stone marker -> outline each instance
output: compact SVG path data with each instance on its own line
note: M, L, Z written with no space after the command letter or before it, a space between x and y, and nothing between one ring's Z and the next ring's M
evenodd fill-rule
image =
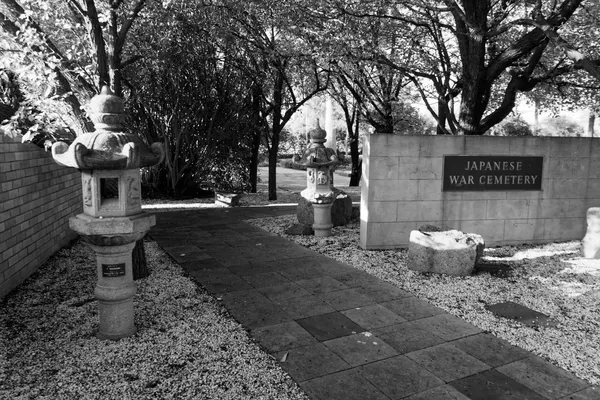
M155 143L149 148L136 135L123 132L123 123L125 119L123 101L106 87L90 101L91 117L96 131L80 135L70 146L62 142L53 143L52 152L54 160L60 165L80 169L82 177L83 213L70 218L69 224L96 253L97 284L94 291L99 307L99 323L98 338L116 340L135 334L133 298L137 287L133 281L132 260L132 251L136 244L155 223L155 216L141 211L140 168L155 165L163 161L165 155L162 144ZM108 188L116 187L116 194Z
M215 192L215 204L218 205L230 207L235 207L239 206L239 202L241 198L240 194L233 193Z
M301 192L302 201L311 206L313 214L312 222L312 227L315 236L320 237L332 236L331 230L333 226L331 215L331 209L336 197L333 188L333 172L339 161L334 150L326 147L322 144L326 141L326 132L319 125L317 119L317 126L309 132L311 142L298 163L306 166L307 174L307 188Z
M466 233L456 230L434 231L429 232L418 230L411 231L408 253L408 268L420 272L431 272L459 276L471 275L476 263L483 253L484 241L480 235L470 233Z
M587 214L587 230L582 242L582 256L585 258L596 259L600 258L600 207L593 207L588 209Z

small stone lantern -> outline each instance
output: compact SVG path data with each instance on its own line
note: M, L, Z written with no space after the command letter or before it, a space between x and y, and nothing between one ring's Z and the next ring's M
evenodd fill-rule
M140 168L159 164L164 158L163 144L155 143L149 148L135 135L122 132L122 124L125 117L123 99L113 94L107 86L90 101L91 115L96 131L78 136L70 146L63 142L56 142L52 148L52 155L57 164L79 169L82 175L83 213L69 219L70 227L81 235L83 239L96 252L97 268L97 281L95 295L99 303L99 325L98 338L115 340L135 334L133 300L136 290L132 270L132 251L136 244L155 223L155 216L141 211Z
M312 226L317 237L322 237L331 236L331 230L333 226L331 216L331 208L336 196L333 185L333 173L338 162L337 155L333 149L325 147L326 138L327 132L319 126L319 122L317 120L317 126L309 132L310 139L311 143L303 155L298 163L307 166L307 188L301 192L301 196L312 204L314 211L314 222Z

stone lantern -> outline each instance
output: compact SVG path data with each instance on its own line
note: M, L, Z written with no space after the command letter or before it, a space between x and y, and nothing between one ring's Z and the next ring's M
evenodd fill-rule
M325 146L327 132L320 127L317 120L317 126L309 132L310 139L311 143L301 158L298 163L306 165L307 173L307 188L301 192L301 196L312 205L314 212L314 222L312 226L315 236L322 237L331 236L331 230L333 226L331 216L331 209L336 197L333 185L333 173L338 162L337 156L334 150Z
M95 294L99 304L99 325L98 338L115 340L135 334L136 330L134 322L133 297L136 291L132 269L132 251L135 245L155 223L155 216L141 211L140 168L159 164L164 158L163 144L155 143L149 148L137 136L123 132L122 124L125 117L123 99L113 94L107 86L90 101L91 116L96 132L81 134L70 146L62 142L55 143L52 148L52 156L59 165L80 169L82 175L83 213L69 219L70 227L81 235L83 239L96 252L97 270L97 282Z

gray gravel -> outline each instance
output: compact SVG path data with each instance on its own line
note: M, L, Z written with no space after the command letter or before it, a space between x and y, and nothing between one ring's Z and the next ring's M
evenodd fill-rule
M145 242L151 276L139 282L135 303L137 335L116 342L99 340L95 337L98 321L97 304L93 296L95 281L94 253L86 246L78 242L71 247L62 249L36 273L0 304L0 399L301 399L308 399L294 381L277 365L276 361L264 352L250 338L246 331L212 298L185 276L183 270L152 242Z

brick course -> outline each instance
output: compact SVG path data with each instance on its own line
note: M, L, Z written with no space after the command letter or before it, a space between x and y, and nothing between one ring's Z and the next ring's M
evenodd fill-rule
M411 136L378 134L368 136L364 147L361 213L361 247L368 249L401 248L408 246L410 231L424 224L443 225L456 229L481 234L489 246L522 243L538 243L582 239L586 230L586 210L600 203L600 139L586 138L530 137ZM444 155L469 155L544 156L542 190L474 191L454 192L442 191Z
M0 298L2 298L26 279L54 253L78 235L69 228L68 217L82 212L81 175L79 171L57 165L53 160L50 153L30 144L21 144L21 137L11 137L0 133Z

